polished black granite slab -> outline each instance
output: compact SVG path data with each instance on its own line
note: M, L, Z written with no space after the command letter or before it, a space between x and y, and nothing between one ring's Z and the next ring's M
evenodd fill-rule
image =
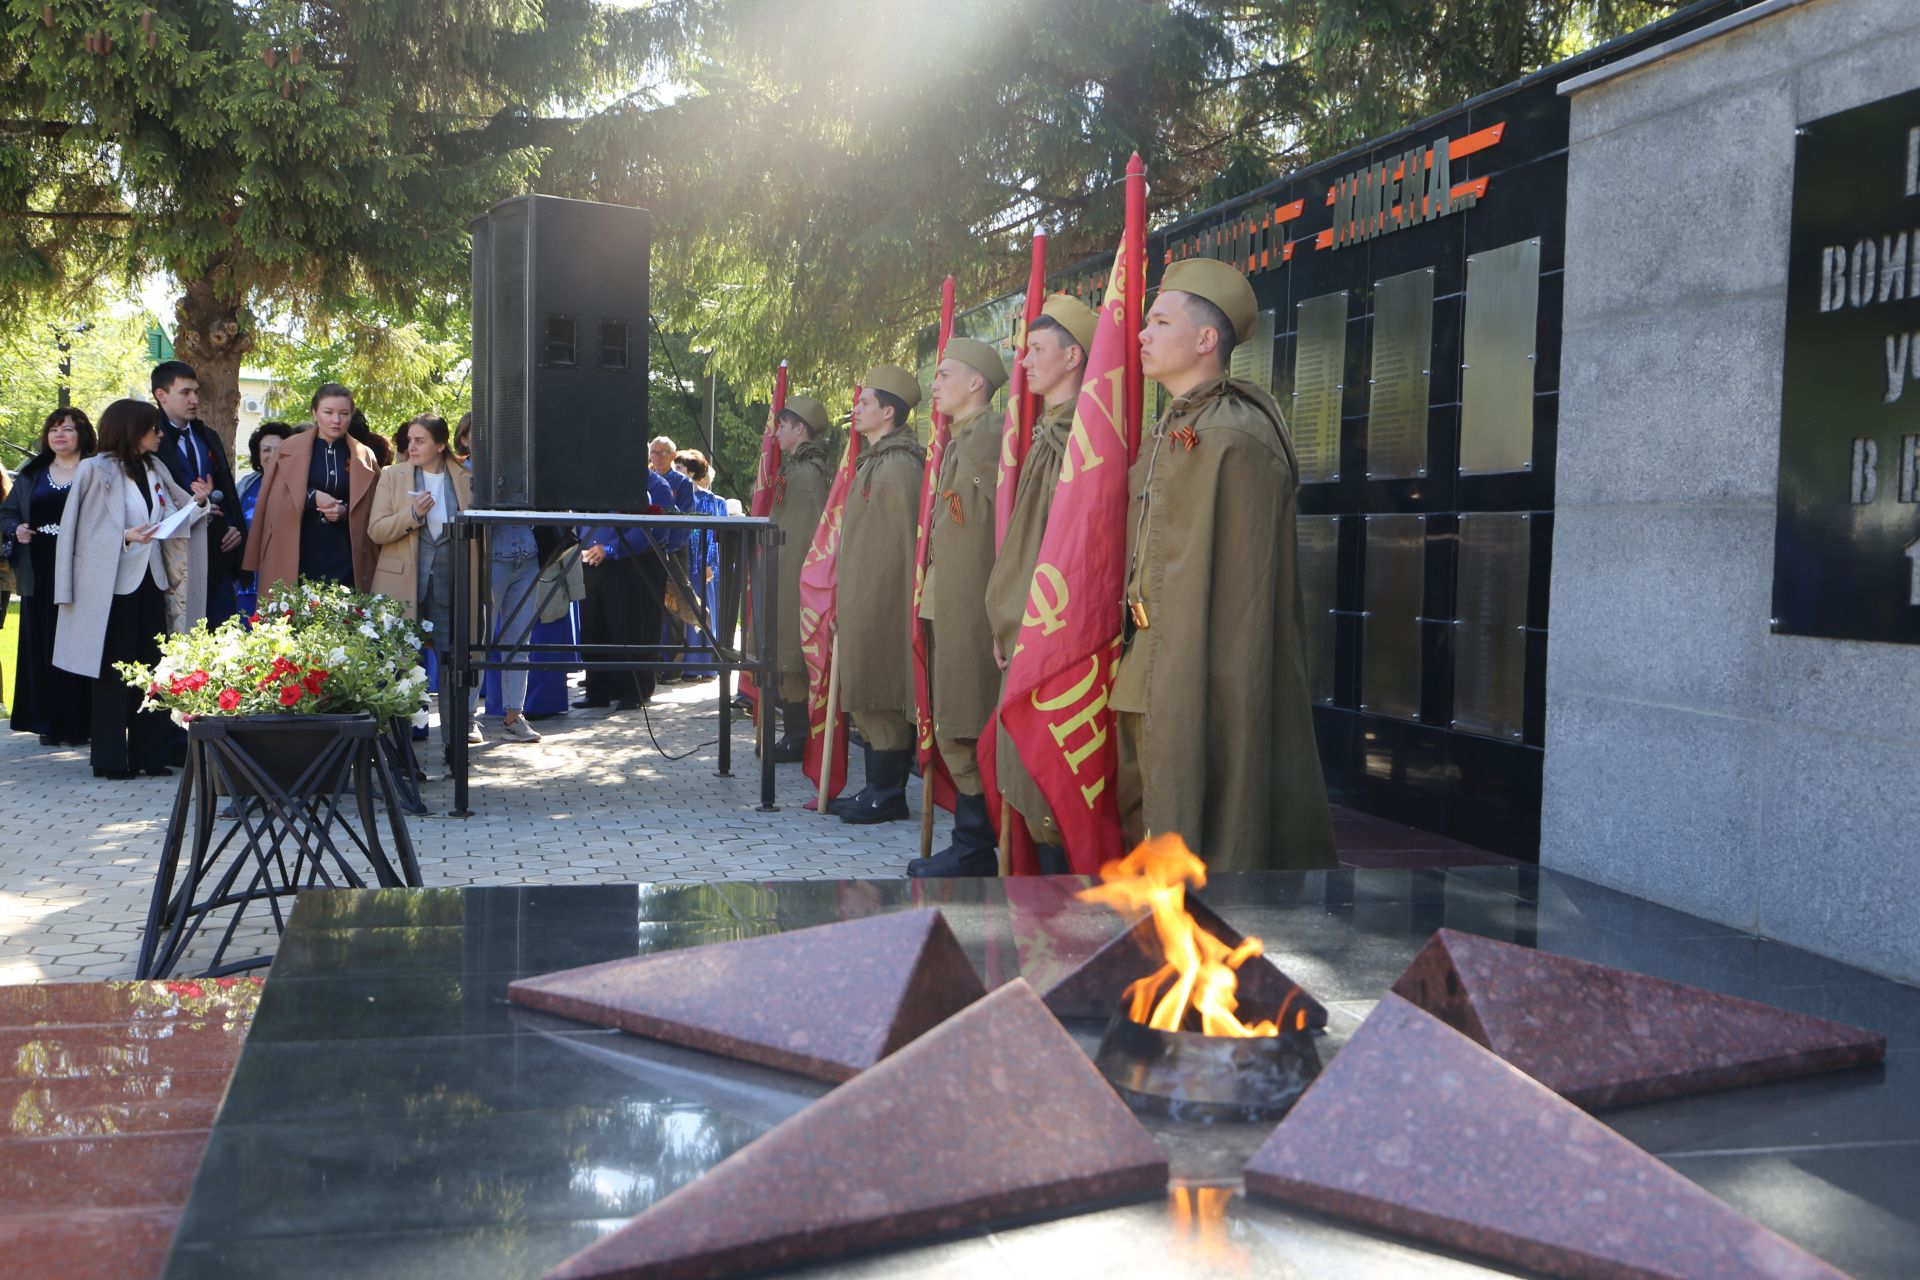
M167 1276L535 1277L819 1097L825 1084L509 1007L507 982L556 969L937 904L989 988L1024 974L1040 987L1098 949L1124 922L1070 897L1080 881L728 883L317 892L303 896L285 935L175 1241ZM1885 1066L1606 1111L1600 1118L1740 1210L1861 1280L1912 1276L1920 1250L1920 990L1535 867L1217 876L1205 900L1330 1008L1320 1053L1331 1059L1435 929L1442 926L1653 974L1868 1027L1889 1037ZM1238 1173L1271 1126L1186 1127L1156 1120L1147 1125L1168 1149L1175 1186L1166 1200L810 1269L807 1276L1301 1276L1506 1274L1302 1212L1246 1201ZM1101 1027L1069 1027L1090 1052Z

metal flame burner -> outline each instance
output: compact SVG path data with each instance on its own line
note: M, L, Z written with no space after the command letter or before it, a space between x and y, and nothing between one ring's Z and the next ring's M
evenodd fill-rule
M1094 1059L1097 1068L1133 1110L1140 1114L1196 1123L1272 1121L1284 1115L1319 1074L1321 1066L1311 1033L1293 1032L1270 1037L1238 1038L1213 1036L1195 1032L1165 1032L1132 1021L1123 1012L1113 1015Z

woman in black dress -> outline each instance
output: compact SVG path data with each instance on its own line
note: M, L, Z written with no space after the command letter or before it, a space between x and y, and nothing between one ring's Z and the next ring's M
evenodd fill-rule
M96 436L86 413L69 407L50 413L42 428L39 453L21 468L12 493L0 513L0 548L14 568L21 597L21 618L10 725L14 731L36 733L45 746L81 745L87 741L91 714L91 682L52 666L58 611L53 602L55 552L68 493L80 462L95 453Z

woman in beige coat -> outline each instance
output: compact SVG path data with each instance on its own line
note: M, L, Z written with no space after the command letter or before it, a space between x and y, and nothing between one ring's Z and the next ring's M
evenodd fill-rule
M79 465L70 491L55 555L54 601L59 611L53 660L58 668L97 681L92 695L91 760L95 777L166 776L167 725L160 712L137 710L143 694L127 686L112 665L118 662L158 663L160 633L183 630L205 617L206 579L205 517L212 480L203 478L182 490L152 456L164 438L161 414L155 405L125 398L110 405L99 422L99 453ZM187 524L163 540L155 536L161 521L187 507L195 508Z
M376 550L366 533L379 467L370 449L347 435L353 412L353 397L346 387L331 383L320 386L309 403L315 426L291 436L274 455L262 479L242 568L258 573L258 589L263 596L274 583L293 583L301 576L338 582L362 591L371 591Z
M455 546L453 516L471 506L471 479L450 452L448 423L435 415L421 415L409 423L404 436L407 459L385 469L376 487L367 526L370 539L379 548L372 590L405 603L411 615L428 626L427 640L439 662L440 735L444 746L449 728L445 712L452 626L452 583ZM478 637L478 599L485 582L479 575L477 542L468 543L470 596L469 635ZM469 720L468 742L482 742L478 728Z

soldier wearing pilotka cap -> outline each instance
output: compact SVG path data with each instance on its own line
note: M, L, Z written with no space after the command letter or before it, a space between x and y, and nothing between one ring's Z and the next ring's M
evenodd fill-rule
M1028 330L1025 363L1029 390L1041 397L1043 405L1019 478L1003 544L988 583L986 601L999 665L1003 672L1011 661L1029 606L1031 582L1040 551L1098 319L1096 312L1068 294L1051 295ZM1022 816L1035 843L1041 874L1067 874L1069 869L1050 805L1025 769L1011 735L1002 726L997 743L996 770L998 786L1005 800Z
M1118 749L1117 795L1128 839L1175 832L1215 870L1314 869L1337 866L1327 798L1314 735L1305 665L1295 526L1297 467L1285 419L1264 389L1226 377L1232 347L1252 334L1258 313L1253 289L1242 273L1222 262L1191 258L1168 267L1141 331L1142 369L1172 397L1129 472L1125 646L1110 694Z
M799 586L801 571L828 497L835 462L819 438L828 430L829 417L821 400L797 394L788 398L772 425L783 459L775 482L771 518L785 536L777 590L779 629L779 697L786 733L773 747L775 762L788 763L802 761L810 730L807 671L802 650Z
M999 699L1000 680L985 603L986 583L995 561L995 510L1001 422L990 410L991 397L1009 378L999 350L977 339L956 336L949 339L933 380L934 408L949 417L950 440L942 457L931 508L926 575L922 585L920 618L927 627L934 744L952 779L956 793L952 844L930 857L913 859L906 871L913 877L995 875L999 869L996 845L976 756L977 741Z
M852 426L863 439L846 505L837 569L836 604L840 707L850 713L865 742L866 783L857 794L830 802L829 810L851 824L871 824L908 818L905 793L914 753L914 673L911 644L912 606L918 519L926 453L910 428L911 411L921 400L921 388L913 375L898 366L880 365L869 371L854 406Z

